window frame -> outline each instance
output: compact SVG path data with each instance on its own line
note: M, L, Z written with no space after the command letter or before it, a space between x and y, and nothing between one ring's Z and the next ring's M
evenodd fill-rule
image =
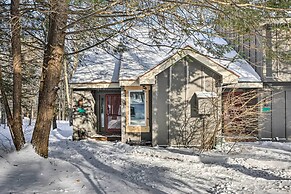
M146 92L143 90L129 90L129 97L128 116L129 116L128 123L129 126L147 126L147 122L146 124L147 118L147 116L146 101L147 103L146 99L147 95L146 97ZM132 124L131 123L131 107L130 109L131 103L131 93L133 93L134 92L143 92L144 94L144 114L145 116L144 121L144 125L136 124L138 125Z

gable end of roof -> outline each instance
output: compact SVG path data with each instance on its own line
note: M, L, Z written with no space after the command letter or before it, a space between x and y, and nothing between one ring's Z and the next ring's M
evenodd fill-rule
M159 64L145 73L139 77L139 83L142 84L155 84L155 76L162 72L183 58L187 56L189 56L195 59L203 64L213 71L222 76L222 82L225 84L231 84L238 83L239 76L233 72L215 62L210 59L209 58L197 53L191 46L186 46L181 50L177 52L163 61Z

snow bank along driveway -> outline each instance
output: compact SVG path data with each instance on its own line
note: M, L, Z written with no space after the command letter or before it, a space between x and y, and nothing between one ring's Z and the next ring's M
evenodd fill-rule
M132 147L123 143L97 142L93 140L75 141L70 141L71 129L62 122L59 129L51 131L50 154L49 159L43 159L34 153L31 145L27 144L21 152L6 153L3 147L0 153L0 193L101 193L177 193L291 193L291 143L280 143L264 142L237 144L230 153L226 155L227 145L219 149L200 154L197 150L186 149L139 147ZM5 139L0 135L0 145L4 146ZM32 133L28 130L26 134L28 140ZM0 127L0 134L4 129Z

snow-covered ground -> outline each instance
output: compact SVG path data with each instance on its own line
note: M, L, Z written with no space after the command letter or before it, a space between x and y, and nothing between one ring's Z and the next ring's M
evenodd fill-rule
M146 147L134 147L118 142L98 142L93 140L79 141L71 141L72 128L65 122L58 122L59 128L51 132L49 158L44 159L35 154L31 145L27 144L21 152L7 152L10 148L8 128L0 127L0 193L87 193L164 193L291 193L291 143L268 142L242 143L234 146L231 152L226 154L231 145L225 144L218 149L200 154L197 150L189 149ZM28 141L31 137L33 127L24 125L25 135Z

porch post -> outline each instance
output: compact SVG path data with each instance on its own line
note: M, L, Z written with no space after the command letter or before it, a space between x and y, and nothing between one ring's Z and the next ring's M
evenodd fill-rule
M126 141L126 93L124 87L122 87L121 90L121 142L125 143Z

